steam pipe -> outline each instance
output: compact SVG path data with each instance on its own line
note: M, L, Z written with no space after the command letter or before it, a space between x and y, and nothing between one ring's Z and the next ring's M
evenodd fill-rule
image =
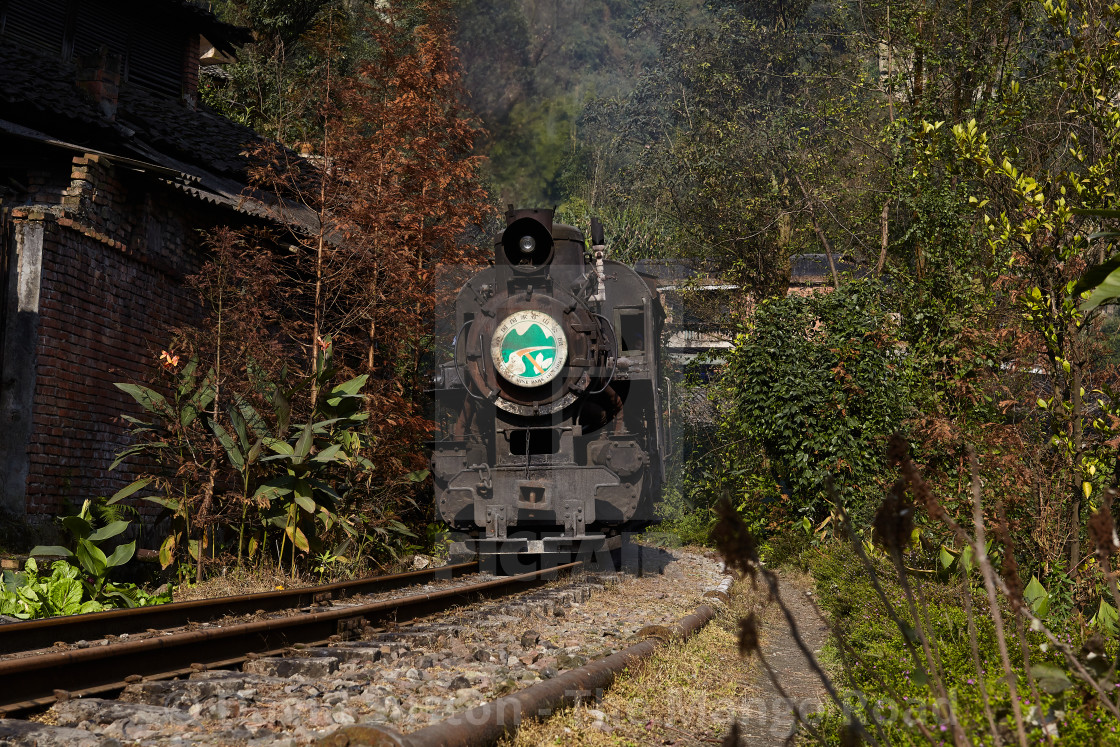
M550 717L555 711L594 697L610 686L618 673L648 658L665 637L684 640L694 634L713 618L715 613L712 607L703 605L671 627L651 626L644 640L624 650L515 693L452 716L442 721L406 735L382 725L364 724L344 727L317 741L316 747L357 747L361 745L377 745L381 747L480 747L497 743L500 739L517 731L523 718Z

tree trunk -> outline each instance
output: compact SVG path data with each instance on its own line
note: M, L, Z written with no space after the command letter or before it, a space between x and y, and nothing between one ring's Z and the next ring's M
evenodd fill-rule
M816 218L813 206L813 201L799 176L795 173L794 177L798 184L806 200L812 224L818 238L823 245L830 268L835 288L839 288L839 279L837 270L830 245Z
M883 206L881 217L881 249L875 272L876 276L880 276L884 267L887 253L889 231L888 233L889 200Z

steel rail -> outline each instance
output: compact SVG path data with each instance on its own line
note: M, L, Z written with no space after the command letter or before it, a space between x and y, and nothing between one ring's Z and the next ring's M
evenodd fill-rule
M509 695L456 714L444 720L407 734L381 724L361 724L343 727L314 742L315 747L356 747L370 745L381 747L483 747L495 744L517 731L523 719L547 718L557 710L593 698L600 698L620 672L650 657L661 642L688 638L706 625L716 614L711 606L703 605L671 627L649 626L662 632L616 653Z
M477 561L423 570L301 588L172 603L152 606L57 617L0 625L0 655L52 647L57 642L72 643L79 640L96 640L111 635L129 634L220 619L224 617L307 607L359 594L385 592L437 580L446 580L477 572L479 567Z
M360 605L297 614L260 621L152 637L139 640L0 661L0 682L19 683L0 692L0 716L41 708L72 695L91 695L121 689L136 678L163 679L202 669L230 667L243 662L253 654L278 652L295 644L319 644L363 628L421 618L479 598L504 596L549 582L582 566L577 562L542 570L470 585Z

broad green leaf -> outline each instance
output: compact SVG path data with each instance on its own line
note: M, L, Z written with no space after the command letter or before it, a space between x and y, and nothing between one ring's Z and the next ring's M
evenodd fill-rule
M51 578L57 579L60 578L68 578L77 579L79 576L79 570L72 564L65 560L55 560L51 566Z
M143 500L157 504L173 512L177 512L179 510L180 504L178 500L154 496L144 496Z
M949 550L941 545L939 553L939 558L943 569L949 569L957 559Z
M293 453L298 461L302 461L307 458L313 443L313 432L312 425L309 423L303 427L301 434L293 448Z
M278 385L274 391L272 401L274 410L277 417L277 433L282 436L288 431L291 406L288 398Z
M74 554L67 548L59 546L36 546L30 552L30 556L58 556L66 558L75 558ZM29 570L33 573L37 571L37 566ZM28 563L32 563L29 559Z
M307 538L303 531L297 526L291 527L288 533L290 538L297 548L305 552L310 552L310 546Z
M123 565L131 560L135 553L136 547L135 540L126 544L119 545L107 559L106 564L109 568L115 567Z
M112 505L132 495L145 487L152 482L153 478L142 478L135 481L118 491L107 501L107 505Z
M1094 289L1107 279L1115 270L1120 269L1120 253L1104 262L1090 267L1083 273L1073 289L1073 294L1077 295Z
M61 518L61 522L66 529L79 539L83 539L89 536L93 532L92 524L88 521L78 516L67 516Z
M187 544L188 552L192 559L197 561L199 557L200 549L198 540L189 540Z
M76 548L75 555L85 571L96 579L100 579L104 577L107 567L107 559L103 551L89 541L81 540Z
M277 454L289 456L293 455L294 451L291 445L282 439L274 438L267 438L263 440L267 447Z
M249 451L246 457L246 461L248 464L252 464L257 461L264 445L263 440L258 438Z
M128 529L130 521L119 520L110 523L89 535L88 540L92 542L100 542L120 534Z
M170 448L170 444L163 442L146 442L131 446L118 453L108 469L114 469L130 456L150 450Z
M1089 311L1102 304L1109 303L1120 297L1120 266L1107 274L1105 278L1092 287L1092 292L1088 298L1081 302L1081 311Z
M271 502L277 498L291 493L293 489L293 478L285 475L272 478L259 486L253 496L253 500L257 502Z
M47 592L47 601L55 614L74 614L80 604L83 592L83 586L78 582L71 579L64 579L51 584Z
M1024 597L1032 611L1036 616L1043 617L1047 614L1049 606L1049 595L1047 591L1041 584L1036 576L1032 576L1031 580L1025 588L1023 593Z
M186 364L179 374L180 384L178 388L179 397L185 396L190 389L194 387L197 378L196 373L199 361L197 357L192 357Z
M197 419L198 411L195 407L188 402L183 404L180 414L180 422L184 427L188 426Z
M135 384L115 383L116 387L133 397L146 410L167 417L174 417L174 414L164 397L150 388Z
M416 536L409 528L402 523L394 519L392 519L387 522L390 528L392 528L396 533L413 538Z
M217 396L216 379L216 375L214 369L210 368L196 391L190 399L187 404L196 414L207 409ZM183 425L188 425L190 422L184 422ZM185 407L184 412L188 409Z
M335 461L335 457L341 449L341 445L337 444L333 444L315 455L311 461L318 463L328 463Z
M427 479L430 473L430 470L426 469L415 471L404 475L406 479L412 482L421 482Z
M974 552L971 545L966 545L961 549L960 560L960 565L966 574L970 574L974 563Z
M1107 634L1111 634L1116 630L1116 626L1118 619L1117 609L1113 607L1102 598L1097 612L1089 622L1090 627L1095 627L1103 631Z
M235 433L237 435L241 451L246 451L250 448L251 444L248 433L247 423L238 409L234 406L228 407L228 414Z
M312 487L306 480L300 479L295 481L294 492L294 500L301 508L309 513L314 513L316 506L312 496Z
M174 555L176 548L178 535L173 534L166 537L159 549L159 560L163 569L167 568L174 562Z
M244 458L231 435L221 424L214 420L210 420L209 425L211 430L215 435L223 447L227 454L232 465L239 471L243 469L245 464Z
M344 396L355 396L367 382L368 378L368 374L363 374L331 388L326 395L330 404L336 404L329 401L333 398L340 398Z
M256 409L242 397L238 397L236 404L239 411L250 428L257 437L263 439L271 435L268 431L266 423Z

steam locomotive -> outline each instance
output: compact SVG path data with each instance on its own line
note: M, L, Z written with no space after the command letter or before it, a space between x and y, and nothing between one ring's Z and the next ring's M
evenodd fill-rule
M434 376L438 423L443 424L431 458L438 514L460 537L451 552L508 560L538 555L566 556L596 553L624 532L640 530L654 521L653 506L663 483L665 434L661 415L659 343L664 314L652 281L623 264L603 258L606 250L601 223L592 219L590 252L581 230L553 221L553 210L512 209L506 213L507 226L495 239L493 264L470 277L457 293L447 357Z

